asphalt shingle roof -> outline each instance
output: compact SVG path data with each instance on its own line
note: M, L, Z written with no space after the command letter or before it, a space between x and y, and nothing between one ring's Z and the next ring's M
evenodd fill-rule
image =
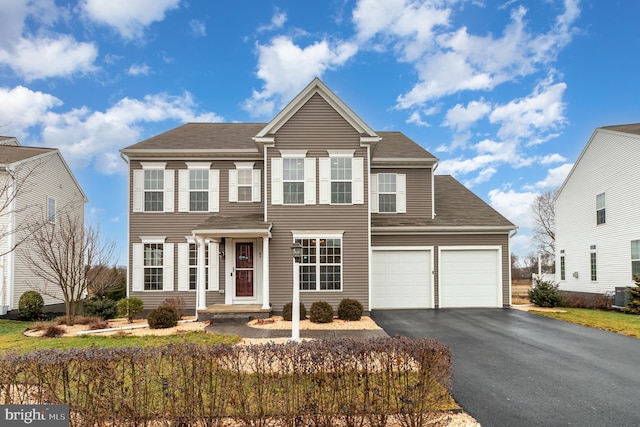
M2 145L0 143L0 164L7 165L16 162L34 157L48 152L55 151L55 149L51 148L27 147L22 146Z
M627 124L623 125L605 126L601 128L604 129L620 132L632 134L636 135L640 135L640 123L635 123L637 124Z

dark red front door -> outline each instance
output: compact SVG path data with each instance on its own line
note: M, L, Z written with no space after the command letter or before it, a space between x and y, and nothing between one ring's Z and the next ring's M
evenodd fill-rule
M236 242L236 258L235 262L236 282L236 297L254 297L253 256L253 243L249 242Z

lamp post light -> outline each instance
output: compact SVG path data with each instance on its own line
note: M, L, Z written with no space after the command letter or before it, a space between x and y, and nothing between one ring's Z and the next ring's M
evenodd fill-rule
M299 284L300 280L300 264L302 256L302 247L300 243L294 242L291 246L292 256L294 261L293 284L292 318L292 334L290 342L300 342L300 288Z

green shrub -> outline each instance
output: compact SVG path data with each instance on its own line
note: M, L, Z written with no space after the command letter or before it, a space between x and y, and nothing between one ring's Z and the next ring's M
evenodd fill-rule
M41 295L36 291L31 290L23 293L19 300L19 304L18 309L19 309L20 317L29 320L34 320L39 318L42 316L44 304L44 301Z
M362 316L363 312L363 308L362 304L358 301L354 299L344 298L340 303L338 307L338 318L342 320L351 321L358 321Z
M333 310L330 304L324 301L318 301L313 303L310 309L310 321L314 323L329 323L333 322Z
M626 291L629 295L629 301L623 311L629 314L636 314L636 315L640 314L640 277L636 276L635 275L634 279L636 283L636 287L628 287Z
M94 316L100 317L105 320L115 318L118 312L117 307L117 303L109 298L105 298L94 296L84 300L83 307L83 311L85 315Z
M147 320L150 328L153 329L161 329L168 328L176 326L179 319L179 316L175 309L169 306L159 306L159 307L151 311L148 316Z
M290 302L284 305L282 312L283 320L287 321L291 321L292 319L292 303ZM299 315L300 320L305 320L307 315L307 313L306 308L302 302L300 302L300 317Z
M555 307L563 304L564 299L559 289L559 285L550 281L546 281L539 278L535 278L534 283L531 290L528 291L528 295L531 302L537 306L542 307Z
M126 317L129 323L133 322L134 317L142 311L144 307L143 301L137 297L130 297L119 300L117 304L118 314Z
M186 307L185 303L183 298L179 297L175 297L173 298L169 298L160 303L159 307L169 307L174 309L178 316L178 320L181 319L184 314Z

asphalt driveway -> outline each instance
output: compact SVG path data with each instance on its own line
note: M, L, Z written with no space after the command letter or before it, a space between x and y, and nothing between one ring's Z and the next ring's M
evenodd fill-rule
M640 426L640 340L543 317L513 309L441 309L437 310L395 310L375 311L370 315L390 336L401 335L413 338L434 338L451 348L453 361L453 395L457 402L484 427L499 426Z

